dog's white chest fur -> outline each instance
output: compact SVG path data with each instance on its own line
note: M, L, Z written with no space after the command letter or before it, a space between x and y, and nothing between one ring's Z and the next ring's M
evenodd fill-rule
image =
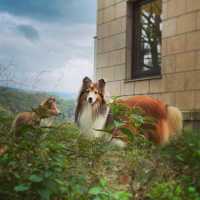
M90 104L86 104L88 105L85 105L83 110L79 118L79 123L81 131L81 132L87 136L92 137L100 137L104 134L102 131L98 131L96 130L100 130L104 129L106 122L109 111L109 109L108 107L105 113L106 114L100 114L95 118L97 119L93 119L92 114L92 106Z

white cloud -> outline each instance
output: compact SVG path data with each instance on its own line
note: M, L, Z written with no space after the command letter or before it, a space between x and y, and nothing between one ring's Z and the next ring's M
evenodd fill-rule
M28 87L36 89L53 91L52 90L71 92L79 91L81 79L85 76L93 76L93 37L95 34L95 24L67 24L41 22L21 17L15 17L7 13L0 13L0 58L0 63L6 64L10 62L11 58L15 68L15 77L17 81L28 85ZM29 40L22 34L16 31L16 27L21 25L30 26L37 30L39 35L39 38L37 42L33 42ZM40 73L46 71L39 76L36 86L33 87L33 81ZM14 86L19 86L15 84Z

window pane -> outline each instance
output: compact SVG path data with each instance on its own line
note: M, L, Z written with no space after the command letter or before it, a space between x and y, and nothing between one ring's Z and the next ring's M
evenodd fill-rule
M136 42L138 50L137 56L136 61L137 59L136 68L136 74L141 74L141 76L158 74L160 73L161 57L161 32L162 26L161 21L162 23L161 16L161 4L162 0L153 0L146 3L147 1L142 1L142 4L138 4L136 12L138 13L136 19L134 19L138 21L135 21L136 25L135 29L136 33Z

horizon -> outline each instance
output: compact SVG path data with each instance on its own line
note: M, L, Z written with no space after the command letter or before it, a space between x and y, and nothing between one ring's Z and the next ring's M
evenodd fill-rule
M25 89L21 88L17 88L13 86L13 87L4 86L0 85L0 88L11 90L21 91L26 93L45 94L58 96L58 97L66 99L75 99L77 97L78 93L79 92L75 92L59 91L47 91L37 90Z

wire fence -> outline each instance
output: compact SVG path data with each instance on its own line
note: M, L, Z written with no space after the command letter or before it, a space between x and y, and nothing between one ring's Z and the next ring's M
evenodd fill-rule
M26 81L23 81L16 77L16 67L13 61L14 60L10 60L8 64L0 64L0 86L8 87L12 87L22 89L34 91L40 92L38 91L45 91L44 86L43 88L44 84L46 77L47 77L53 73L53 71L47 70L42 70L38 72L28 76ZM64 79L64 75L61 71L56 78L55 76L54 78L55 79L51 81L51 91L56 91L60 88L61 84L61 83Z

